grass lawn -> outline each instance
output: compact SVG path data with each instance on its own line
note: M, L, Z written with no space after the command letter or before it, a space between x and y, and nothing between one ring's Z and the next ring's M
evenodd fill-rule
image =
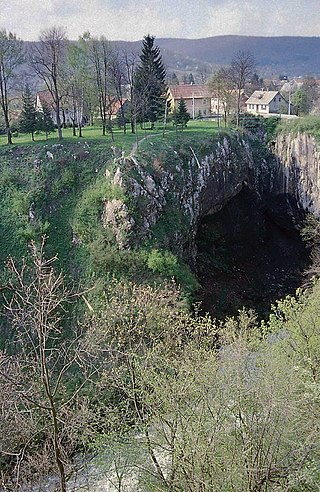
M131 133L128 124L128 129L125 136L122 130L114 129L114 138L113 142L110 133L103 137L101 127L97 126L88 126L83 128L83 135L82 139L72 136L72 128L63 129L64 142L80 141L78 140L101 143L104 142L109 146L113 145L129 153L138 140L144 148L148 147L149 141L164 141L172 144L178 140L193 139L198 137L202 138L214 134L219 130L216 121L200 120L189 121L187 128L182 131L180 128L177 132L171 124L167 126L165 135L163 138L163 127L160 125L156 128L152 130L143 130L138 127L137 136ZM35 142L32 142L30 134L20 134L13 137L13 144L18 146L27 144L34 145L51 145L58 142L57 132L49 134L48 141L44 133L35 136ZM7 141L6 135L0 135L0 146L6 145ZM148 140L141 141L147 136Z

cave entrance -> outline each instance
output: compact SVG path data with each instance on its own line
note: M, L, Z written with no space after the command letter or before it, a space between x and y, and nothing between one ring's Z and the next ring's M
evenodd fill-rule
M270 304L277 299L294 292L303 283L303 272L309 264L309 253L301 239L298 227L303 221L303 215L288 197L272 198L263 201L252 191L244 187L221 211L203 218L199 226L196 239L197 249L197 273L201 287L198 298L202 303L202 309L219 318L235 314L243 307L255 309L261 317L266 317L270 311Z

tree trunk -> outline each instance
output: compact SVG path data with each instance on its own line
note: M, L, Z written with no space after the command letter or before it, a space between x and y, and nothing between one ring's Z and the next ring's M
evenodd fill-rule
M56 121L58 133L58 138L60 142L63 138L61 125L60 112L60 108L58 103L56 110Z
M7 144L10 145L13 143L12 140L12 133L10 128L9 117L8 119L8 114L6 111L4 115L5 119L5 123L7 136Z

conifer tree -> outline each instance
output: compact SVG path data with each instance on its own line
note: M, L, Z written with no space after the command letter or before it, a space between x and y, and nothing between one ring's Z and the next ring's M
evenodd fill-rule
M33 141L34 141L34 133L37 129L37 121L36 114L35 101L30 89L28 85L26 85L25 89L22 95L22 99L23 107L20 117L19 124L19 131L23 133L30 133Z
M186 127L188 122L190 119L190 114L188 113L186 104L184 99L183 98L179 100L178 106L175 110L173 114L173 121L175 126L176 126L180 125L182 129Z
M139 109L137 118L141 121L150 121L153 129L155 121L163 115L165 111L165 104L167 89L165 81L166 77L166 71L162 59L159 47L154 46L154 36L148 35L144 37L140 58L140 62L135 72L134 95L137 104L136 105Z
M54 131L55 131L55 126L51 115L51 111L49 107L46 103L42 103L42 111L38 112L37 113L37 129L42 131L46 133L46 138L48 138L48 135Z

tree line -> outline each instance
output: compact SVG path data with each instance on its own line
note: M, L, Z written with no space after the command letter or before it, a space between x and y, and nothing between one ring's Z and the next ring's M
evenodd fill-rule
M135 132L137 124L149 121L152 127L157 119L164 114L167 96L166 83L166 71L163 64L159 48L155 45L153 36L148 35L144 38L140 55L134 53L122 52L113 49L107 39L102 36L98 38L86 33L76 42L72 42L67 39L65 30L60 27L53 27L41 32L37 43L33 43L28 50L24 48L24 43L12 33L5 30L0 30L0 101L8 143L12 143L12 131L10 121L10 111L12 103L17 94L18 71L25 63L50 95L50 101L42 112L42 123L33 108L34 104L30 88L26 87L23 94L22 129L32 134L38 129L50 132L53 124L48 119L48 110L54 111L54 119L60 141L63 136L63 107L68 106L74 134L82 135L82 127L85 114L92 121L97 112L101 123L103 136L108 131L112 132L111 120L117 107L120 125L126 133L126 122L130 123L131 131ZM126 112L123 104L128 99Z

